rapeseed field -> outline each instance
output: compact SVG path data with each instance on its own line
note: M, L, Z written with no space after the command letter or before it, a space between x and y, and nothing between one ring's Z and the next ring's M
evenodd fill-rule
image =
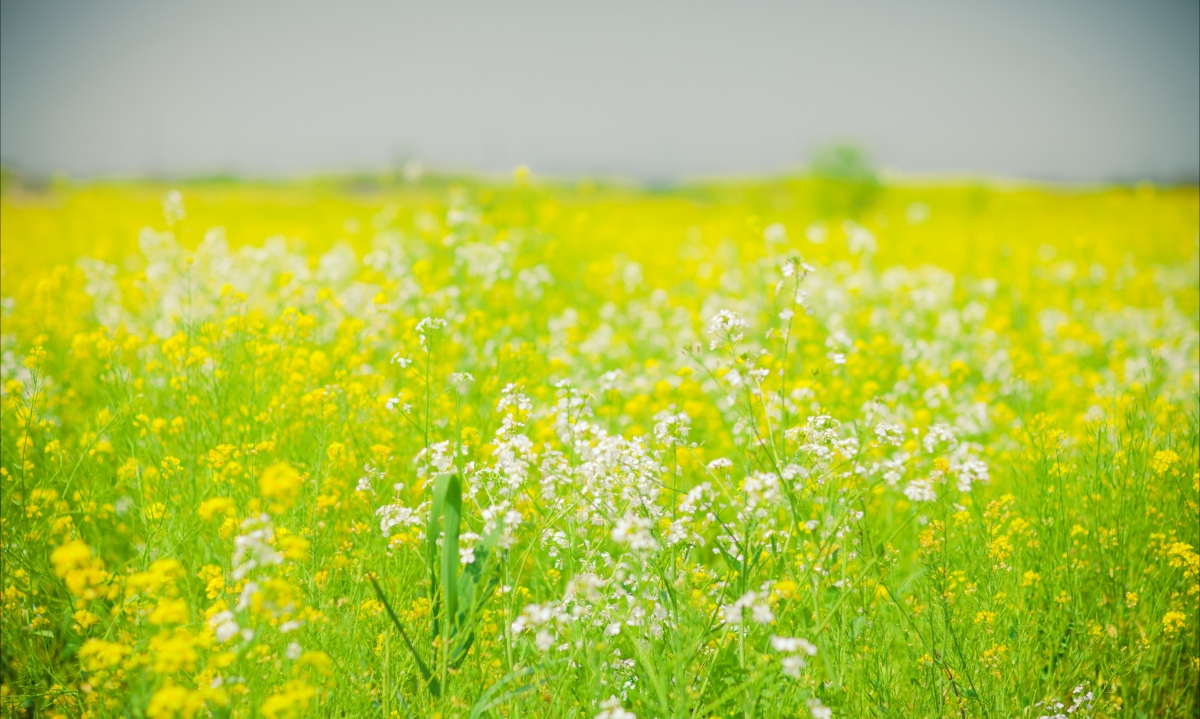
M510 179L373 177L286 182L28 184L6 174L2 200L2 714L6 717L263 717L501 717L611 719L738 717L1193 717L1198 710L1200 574L1200 202L1196 188L1079 188L798 178L706 182L661 189L540 179L521 167Z

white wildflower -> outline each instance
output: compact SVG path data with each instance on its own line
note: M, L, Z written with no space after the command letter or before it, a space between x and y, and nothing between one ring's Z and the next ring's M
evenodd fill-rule
M593 719L637 719L635 714L622 708L621 700L614 696L601 702L599 706L601 710Z
M930 502L935 501L937 496L931 481L927 479L917 479L909 482L903 491L906 497L913 502Z

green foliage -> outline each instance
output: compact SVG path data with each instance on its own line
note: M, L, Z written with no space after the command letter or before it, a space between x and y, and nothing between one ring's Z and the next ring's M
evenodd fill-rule
M815 154L809 171L817 181L815 193L816 206L823 216L858 218L877 202L884 189L876 169L862 150L852 145L833 145Z

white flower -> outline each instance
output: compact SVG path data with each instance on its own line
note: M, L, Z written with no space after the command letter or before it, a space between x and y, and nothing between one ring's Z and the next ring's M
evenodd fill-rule
M832 719L833 714L831 709L823 705L820 700L816 698L807 700L807 705L813 719Z
M778 222L771 224L764 228L764 239L769 243L780 243L787 240L787 233L784 225Z
M743 331L747 326L747 322L737 314L728 310L722 310L709 320L708 332L732 343L737 343L743 339ZM714 350L718 341L714 340L710 348Z
M415 525L420 524L422 520L414 509L394 504L378 507L376 514L380 519L380 527L383 537L389 537L391 529L396 526L404 524Z
M611 534L613 541L619 544L628 544L631 549L654 551L658 549L658 545L650 531L652 524L648 518L641 517L628 513L618 521Z
M768 624L773 622L775 618L773 613L760 594L750 590L733 603L722 608L725 623L733 625L740 625L744 619L744 610L748 608L751 610L751 619L760 624Z
M176 190L169 190L163 197L161 201L164 217L168 226L172 226L186 217L186 214L182 194Z
M508 383L502 391L502 396L497 405L496 411L501 412L510 407L515 407L518 412L528 412L532 410L532 404L528 397L523 394L520 387L514 383Z
M813 244L820 244L824 242L828 235L828 230L824 223L820 222L814 222L807 227L805 233L806 239Z
M685 445L690 429L691 418L685 413L681 412L674 414L663 410L655 415L656 424L654 428L655 437L659 443L669 447Z
M605 392L618 390L625 375L620 369L616 369L603 373L599 378L601 390Z
M970 492L972 486L974 482L987 483L990 478L989 471L986 463L976 459L972 459L964 462L958 467L958 476L957 487L960 492Z
M913 502L935 501L937 496L931 481L927 479L919 479L910 481L903 491L906 497Z
M209 625L213 628L218 643L224 643L230 639L238 633L240 628L236 622L235 617L232 611L226 610L213 615L209 620Z
M608 699L601 702L600 707L601 711L593 719L636 719L636 715L622 707L621 702L617 697L613 696Z
M887 423L878 423L874 429L877 440L882 444L887 444L896 447L901 446L904 440L904 434L902 429L898 426Z
M783 653L797 653L802 652L811 656L815 656L817 652L816 646L802 638L781 637L772 635L770 639L771 644L774 650Z
M243 534L235 538L235 550L233 558L234 569L231 575L235 581L241 580L251 571L257 567L269 565L277 565L283 563L283 557L272 547L273 535L273 526L269 515L263 514L256 517L247 518L242 524Z
M752 606L752 617L755 622L764 625L771 623L776 619L769 606L763 602Z
M796 655L790 655L782 658L782 670L785 675L794 678L799 678L801 670L805 667L805 661L800 657Z
M301 645L296 642L290 642L286 649L286 657L293 661L297 660L302 656L303 652Z
M957 445L957 441L954 429L948 425L939 423L930 427L923 439L923 446L927 452L931 452L940 445L945 445L952 449Z
M445 320L431 317L424 317L417 325L415 330L419 337L422 347L427 347L428 339L434 332L440 331L445 328L447 324Z

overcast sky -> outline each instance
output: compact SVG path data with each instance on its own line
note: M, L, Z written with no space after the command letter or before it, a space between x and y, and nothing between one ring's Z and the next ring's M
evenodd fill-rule
M769 172L801 166L818 147L852 140L886 167L907 173L967 173L1064 180L1195 179L1200 173L1200 4L1195 0L1075 1L715 2L354 2L1 0L0 160L37 173L64 170L75 176L192 174L222 172L280 175L340 169L375 169L414 158L435 167L502 171L525 162L537 172L623 175L657 180L700 174Z

